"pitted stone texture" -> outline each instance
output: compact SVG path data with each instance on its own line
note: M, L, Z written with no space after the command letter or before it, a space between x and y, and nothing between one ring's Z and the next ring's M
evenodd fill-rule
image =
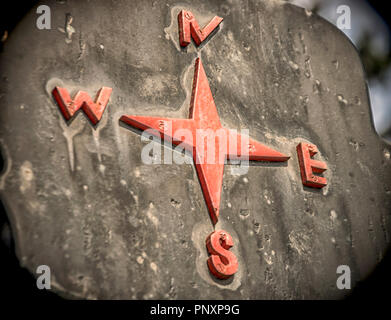
M28 14L10 36L1 55L0 144L7 164L0 181L1 195L11 222L21 264L34 273L38 265L46 264L52 269L52 289L66 297L118 299L294 299L341 298L348 292L336 289L337 267L342 264L351 266L353 286L368 275L379 262L390 242L391 170L390 149L376 136L371 120L367 89L359 56L353 46L339 30L314 14L308 16L303 9L278 1L104 1L58 1L51 4L53 30L38 30L35 26L37 15L34 10ZM220 219L215 229L224 229L232 235L235 245L232 249L239 261L239 271L232 280L216 281L207 271L205 239L213 230L194 167L190 165L144 165L139 157L144 144L139 135L120 126L118 120L123 113L167 117L187 117L194 62L198 54L202 59L222 124L230 128L248 128L253 138L292 157L285 165L260 164L251 166L247 175L234 175L227 165L224 174ZM81 112L68 126L50 94L55 85L61 84L73 92L83 90L93 96L102 85L113 88L111 99L99 124L94 129ZM215 14L224 18L219 30L202 47L179 48L175 10L190 9L203 27ZM295 146L302 141L315 144L329 169L324 173L329 185L320 191L302 187ZM64 28L67 12L73 16L71 41L57 28Z

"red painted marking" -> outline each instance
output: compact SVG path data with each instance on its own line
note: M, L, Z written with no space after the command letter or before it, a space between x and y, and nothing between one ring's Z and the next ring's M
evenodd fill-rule
M303 185L316 188L322 188L327 185L327 181L324 177L313 174L315 173L321 173L327 170L327 166L324 162L312 159L312 157L318 153L318 149L315 145L307 143L300 143L297 147L297 151L299 162L302 180Z
M226 279L230 277L237 272L238 268L238 262L236 257L229 249L234 245L233 240L230 234L223 230L218 230L220 231L215 231L208 236L206 240L206 246L208 251L211 256L208 258L207 262L210 272L216 277L220 279Z
M76 112L81 108L88 117L93 125L97 124L100 120L106 107L110 97L113 88L103 87L98 91L94 102L86 92L82 91L78 91L73 100L71 98L69 93L66 88L56 87L51 91L64 117L67 121L71 119Z
M178 14L179 34L179 42L182 47L186 47L190 42L190 38L192 37L198 47L223 20L223 18L216 16L201 30L194 16L190 11L183 10Z
M212 222L216 224L218 220L222 185L224 164L218 162L219 144L219 140L214 140L216 154L215 159L215 163L208 163L208 161L199 161L200 154L207 155L207 144L197 145L196 140L196 129L210 129L215 132L218 130L227 130L221 125L217 111L203 66L201 61L198 57L196 60L192 95L190 107L189 119L181 119L141 116L123 115L120 120L129 125L142 130L151 129L155 129L159 134L163 138L175 145L185 142L188 150L192 152L194 162L204 196ZM287 161L289 157L262 144L250 138L249 139L249 160L262 161ZM187 129L192 132L193 141L187 141L182 137L171 137L170 132L175 134L176 130L183 128ZM166 120L172 125L170 130L163 124ZM227 154L227 159L234 159L234 155ZM240 141L241 137L238 133L236 141ZM238 146L238 155L240 155L240 146Z

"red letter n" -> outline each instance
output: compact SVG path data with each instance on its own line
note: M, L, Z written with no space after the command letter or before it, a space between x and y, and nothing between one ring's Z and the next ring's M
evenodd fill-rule
M190 37L192 37L197 46L201 44L220 23L222 22L223 18L216 16L201 30L193 14L189 11L181 10L178 16L179 32L179 42L182 47L186 47L190 42Z
M71 98L68 92L65 88L55 87L52 92L53 95L64 117L67 121L72 118L75 113L81 108L88 117L93 125L97 124L100 120L102 116L110 97L113 88L103 87L98 91L94 102L86 92L82 91L77 92L73 100Z
M307 143L300 143L297 147L297 151L299 162L301 174L302 181L303 185L310 187L318 188L322 188L327 185L327 179L313 173L321 173L327 170L327 166L324 162L312 159L313 156L318 153L318 149L315 145Z

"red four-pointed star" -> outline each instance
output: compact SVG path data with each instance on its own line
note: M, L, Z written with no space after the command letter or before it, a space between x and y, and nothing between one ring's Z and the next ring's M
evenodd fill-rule
M215 160L212 164L205 160L208 151L206 149L208 144L202 143L197 145L196 140L197 135L196 130L200 129L226 132L226 137L232 137L230 131L222 127L203 66L200 57L196 59L191 102L190 106L189 119L163 118L156 117L136 116L125 115L121 117L121 121L140 130L153 129L164 139L175 145L181 144L192 153L197 173L200 181L203 194L213 223L216 224L218 220L221 194L223 175L224 163L219 161L220 141L215 139ZM248 137L248 159L258 161L287 161L289 157L266 146ZM227 159L234 159L242 156L241 151L241 134L235 134L238 142L236 153L230 154L229 147L222 150L229 150L226 154ZM176 136L175 133L179 129L188 129L192 134L192 141L188 141L184 136Z

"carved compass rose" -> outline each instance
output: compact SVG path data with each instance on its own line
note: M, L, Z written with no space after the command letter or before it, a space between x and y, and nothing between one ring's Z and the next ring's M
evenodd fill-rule
M186 149L192 152L194 162L203 193L213 224L216 224L218 220L223 176L224 164L217 161L221 149L219 144L222 141L214 141L216 155L214 163L209 163L202 158L208 151L206 149L208 145L196 140L197 135L196 130L202 129L215 131L222 130L226 133L226 137L232 137L232 132L228 129L222 127L217 110L201 60L196 58L192 94L189 115L189 119L166 118L143 116L123 115L120 120L125 123L140 130L154 129L161 137L175 145L182 143ZM248 140L248 159L255 161L276 161L280 162L287 161L290 157L270 148L251 138L243 139L240 134L236 134L236 141ZM192 134L192 141L188 141L182 136L169 136L181 129L188 129ZM242 157L242 146L238 144L232 155L229 151L225 156L230 160ZM169 129L168 123L171 123L171 131Z

